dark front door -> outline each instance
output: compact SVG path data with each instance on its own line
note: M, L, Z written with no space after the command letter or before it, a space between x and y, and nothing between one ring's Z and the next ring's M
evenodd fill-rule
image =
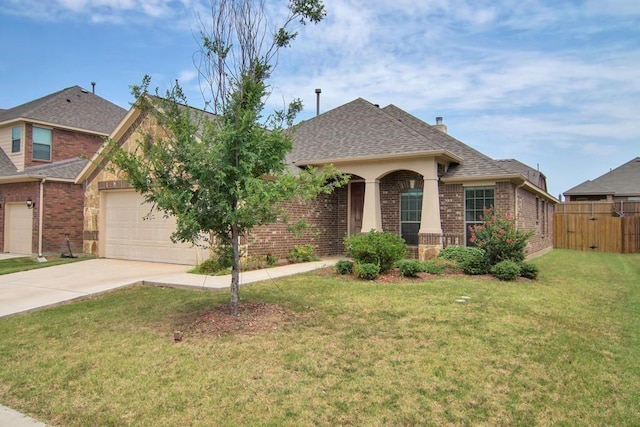
M359 234L362 230L362 220L364 204L365 188L365 182L352 182L350 185L350 218L349 235Z

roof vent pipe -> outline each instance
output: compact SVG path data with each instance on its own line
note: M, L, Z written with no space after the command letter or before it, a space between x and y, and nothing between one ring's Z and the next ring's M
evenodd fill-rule
M316 88L315 90L316 96L316 115L317 117L320 113L320 98L321 90L320 88Z
M93 82L91 82L92 88L92 93L95 94L95 90L96 82L91 81Z
M443 122L443 117L439 116L437 117L436 118L436 123L433 127L442 132L446 134L447 132L447 127Z

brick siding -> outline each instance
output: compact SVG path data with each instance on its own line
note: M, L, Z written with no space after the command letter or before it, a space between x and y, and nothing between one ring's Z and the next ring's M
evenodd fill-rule
M51 161L35 160L32 157L33 148L32 145L33 125L28 123L25 125L25 167L34 166L81 156L91 157L100 147L103 141L101 136L85 133L54 128L52 132L52 146Z

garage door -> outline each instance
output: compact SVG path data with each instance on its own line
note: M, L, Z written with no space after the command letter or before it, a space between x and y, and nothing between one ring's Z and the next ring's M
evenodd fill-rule
M5 221L4 228L5 232L4 247L4 251L19 254L32 254L32 242L33 210L27 208L26 203L7 203L5 207Z
M104 236L105 240L105 257L110 258L194 265L207 258L206 251L200 248L194 248L190 243L172 243L170 237L175 228L176 223L174 218L164 218L163 213L155 212L149 217L150 205L144 203L142 196L132 191L124 192L105 192L104 202L103 206L105 222Z

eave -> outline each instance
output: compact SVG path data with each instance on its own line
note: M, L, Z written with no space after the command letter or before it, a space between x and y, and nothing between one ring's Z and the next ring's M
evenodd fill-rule
M459 157L447 150L433 150L431 151L426 151L392 154L382 154L366 156L331 158L315 160L299 160L294 163L297 167L312 166L321 166L327 164L339 165L346 163L358 163L377 162L399 160L418 157L427 158L436 158L443 161L451 163L463 163L463 159Z

